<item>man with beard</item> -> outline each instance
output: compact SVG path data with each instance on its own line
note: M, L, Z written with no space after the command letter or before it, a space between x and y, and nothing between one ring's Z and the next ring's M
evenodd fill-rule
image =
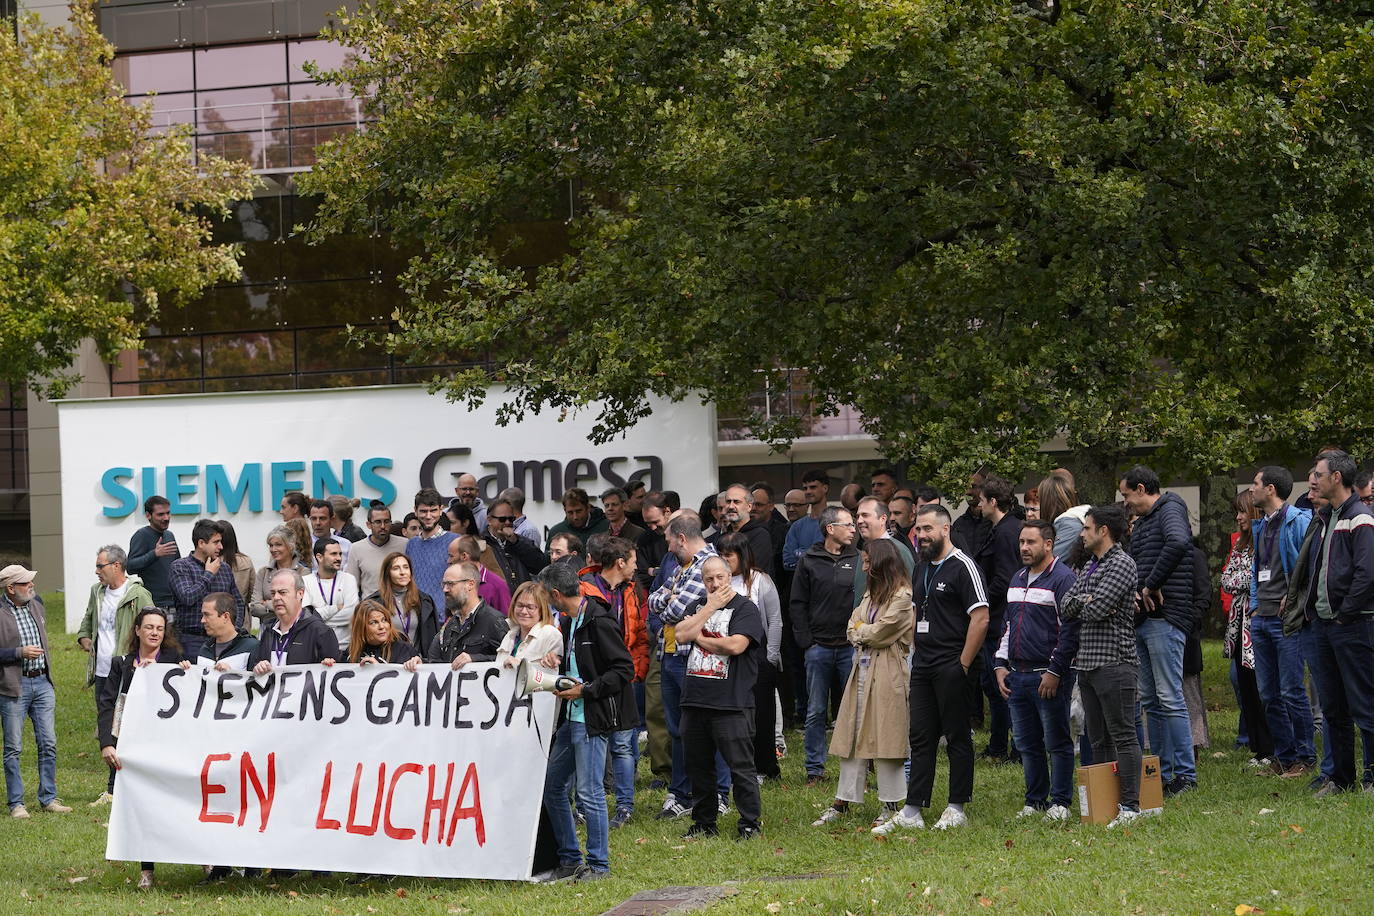
M509 629L508 621L500 613L480 599L477 589L478 571L475 564L465 562L449 566L443 573L442 581L447 619L429 646L425 658L428 663L449 663L455 671L470 662L494 661L499 647Z
M748 488L744 484L735 483L726 488L720 495L721 508L717 532L708 540L715 548L721 539L725 534L739 533L748 539L756 562L762 571L773 577L773 542L766 526L751 518L752 497Z
M237 588L232 569L222 561L222 533L211 519L199 519L192 528L193 550L191 554L174 562L171 568L170 581L176 604L176 632L185 652L190 657L196 656L206 636L202 628L200 608L206 595L216 592L226 592L232 595L239 608L235 623L242 623L244 612L244 602Z
M972 798L974 773L973 745L969 728L969 681L976 676L988 621L988 602L978 565L950 541L951 518L943 507L931 505L919 509L915 528L921 559L913 577L913 602L917 618L910 687L910 729L911 763L906 804L902 811L873 830L874 835L886 835L900 829L923 829L922 810L930 804L938 746L941 735L946 739L949 762L949 804L933 828L942 830L968 825L964 805Z
M129 545L127 572L139 576L157 606L165 608L173 607L175 602L170 583L170 568L180 555L175 537L169 530L171 510L170 503L165 497L154 495L145 500L144 507L148 525L134 533Z
M456 516L452 511L459 505L463 505L473 513L478 532L486 529L486 517L488 509L483 500L478 494L478 482L475 476L469 473L462 473L457 476L455 488L455 498L450 500L446 508L451 520L456 521Z
M404 548L411 565L413 578L418 588L431 597L437 609L444 607L444 590L440 584L449 560L449 543L457 537L440 523L442 514L440 493L432 488L423 488L416 493L414 500L414 512L421 529L420 534L409 539Z

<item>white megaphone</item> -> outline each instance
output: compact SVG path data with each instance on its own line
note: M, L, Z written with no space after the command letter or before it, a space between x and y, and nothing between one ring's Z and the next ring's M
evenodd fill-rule
M516 672L518 694L523 698L534 692L566 690L580 683L577 679L558 673L532 663L527 659L522 659L518 664Z

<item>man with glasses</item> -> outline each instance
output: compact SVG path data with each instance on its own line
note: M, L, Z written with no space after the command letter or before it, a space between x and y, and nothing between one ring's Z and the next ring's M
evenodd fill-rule
M448 618L429 646L425 658L428 663L449 664L456 670L471 662L495 661L497 651L509 628L507 619L480 598L477 591L478 571L475 564L465 562L449 566L443 573L442 584Z
M826 507L818 519L824 540L810 547L802 556L792 583L790 607L794 638L805 654L807 698L805 738L805 764L808 786L818 785L824 778L824 765L827 757L826 730L832 685L842 689L848 678L853 658L853 648L847 640L847 627L854 606L853 597L854 579L860 567L859 553L853 546L856 533L855 523L849 511L839 507Z
M804 492L800 489L790 489L785 493L783 506L789 526L807 514L808 506Z
M517 534L514 527L519 515L509 501L497 499L488 510L485 539L492 547L508 587L513 594L520 584L528 581L548 564L548 559L532 541Z
M16 564L0 570L0 682L0 716L3 720L5 781L11 816L20 819L30 818L24 803L24 786L20 766L24 719L32 720L36 745L39 779L38 800L43 810L50 813L69 813L72 809L58 801L56 783L55 690L52 682L43 606L33 583L37 573Z
M373 500L369 505L367 516L368 536L352 545L344 570L358 580L360 595L371 595L379 590L381 565L387 555L404 549L404 544L391 536L392 515L389 508L379 500Z
M488 509L483 500L478 494L478 482L475 476L469 473L456 474L455 499L450 500L446 508L448 512L450 519L456 521L456 517L452 511L460 504L472 511L478 531L485 528Z

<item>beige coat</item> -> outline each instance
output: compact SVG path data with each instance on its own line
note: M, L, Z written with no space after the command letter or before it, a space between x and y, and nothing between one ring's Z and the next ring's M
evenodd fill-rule
M869 759L906 759L909 751L909 679L908 658L914 626L914 614L910 589L903 589L885 606L880 608L873 623L868 623L870 601L867 593L853 612L847 632L849 641L856 646L854 659L835 725L829 752L839 757ZM869 677L861 721L859 717L859 692L858 678L862 658L869 656Z

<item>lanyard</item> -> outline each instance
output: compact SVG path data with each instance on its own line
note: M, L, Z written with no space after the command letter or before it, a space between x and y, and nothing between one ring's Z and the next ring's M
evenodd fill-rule
M272 651L276 660L275 666L279 667L283 665L289 650L293 633L301 618L304 611L302 610L290 628L283 634L277 631L279 636L276 648Z
M338 580L337 574L331 580L331 590L328 599L325 598L322 585L322 581L317 575L317 585L322 601L327 601L328 606L333 606L334 597L336 592Z
M1268 568L1276 553L1276 544L1288 507L1284 504L1272 518L1266 521L1264 533L1257 548L1260 569Z
M921 607L923 617L931 595L931 584L938 581L938 577L944 562L949 558L947 556L938 563L928 563L923 575L923 593Z

